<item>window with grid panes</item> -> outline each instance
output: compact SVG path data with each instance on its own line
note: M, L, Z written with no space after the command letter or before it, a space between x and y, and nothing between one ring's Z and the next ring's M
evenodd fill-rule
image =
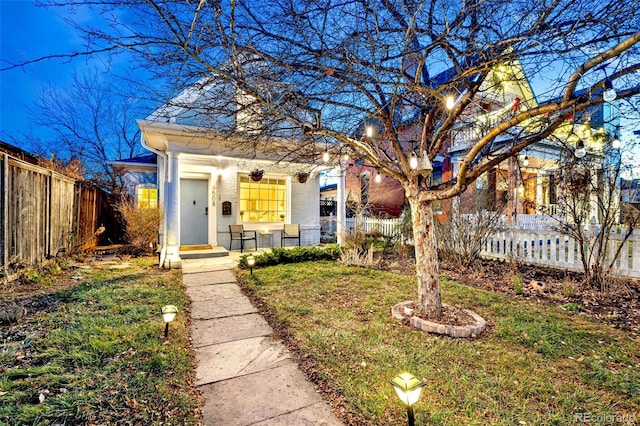
M251 222L284 222L286 215L286 180L283 178L272 178L264 177L261 181L257 182L252 181L249 177L241 176L239 184L240 185L239 196L239 210L242 221L246 223Z
M137 187L137 208L158 208L158 192L157 188L149 188Z

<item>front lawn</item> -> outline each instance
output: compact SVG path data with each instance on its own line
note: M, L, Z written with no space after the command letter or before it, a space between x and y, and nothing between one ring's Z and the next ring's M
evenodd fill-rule
M323 261L255 268L252 277L245 271L240 272L245 290L261 303L273 325L295 351L302 366L325 393L348 424L386 425L406 425L406 412L388 381L401 371L409 371L427 382L416 410L416 425L490 425L636 424L640 421L640 344L637 336L551 306L476 289L442 278L443 302L471 308L493 324L490 330L477 340L460 340L423 334L391 319L390 308L394 303L415 298L417 292L413 277L369 269L347 267L335 262Z
M79 269L70 277L63 274L54 277L28 297L20 297L16 301L28 305L27 315L14 324L0 326L0 424L15 425L38 424L166 424L180 425L197 423L199 410L198 399L193 381L194 367L188 335L187 301L179 272L159 270L149 258L132 261L131 267L123 269ZM181 312L171 325L169 339L164 342L160 308L165 304L176 304ZM11 297L5 293L1 300L5 305ZM66 289L56 290L56 284Z

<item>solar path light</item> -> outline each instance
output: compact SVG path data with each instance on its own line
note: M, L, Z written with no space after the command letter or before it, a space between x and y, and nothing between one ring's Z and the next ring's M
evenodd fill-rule
M410 373L401 373L390 381L390 382L394 387L397 394L400 399L407 407L408 426L414 426L415 424L413 406L419 399L422 388L426 384Z

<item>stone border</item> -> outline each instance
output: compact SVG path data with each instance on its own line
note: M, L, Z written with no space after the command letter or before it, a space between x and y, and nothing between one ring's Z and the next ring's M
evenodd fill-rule
M441 334L457 338L473 338L479 336L487 327L485 320L473 311L465 309L463 310L472 317L476 322L476 324L460 326L448 325L436 323L413 316L413 310L407 306L414 303L414 301L404 301L393 306L391 310L392 317L401 322L409 321L409 325L423 332Z

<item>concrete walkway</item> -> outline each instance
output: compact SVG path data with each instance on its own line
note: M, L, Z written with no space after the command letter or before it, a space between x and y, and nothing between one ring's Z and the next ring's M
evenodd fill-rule
M232 270L236 267L239 254L232 253L229 257L183 261L183 280L192 303L192 326L191 333L198 363L196 376L197 384L205 399L203 410L203 424L207 426L274 425L320 425L333 426L344 425L334 415L329 404L322 399L313 384L307 381L288 351L282 343L271 338L272 329L240 290Z

